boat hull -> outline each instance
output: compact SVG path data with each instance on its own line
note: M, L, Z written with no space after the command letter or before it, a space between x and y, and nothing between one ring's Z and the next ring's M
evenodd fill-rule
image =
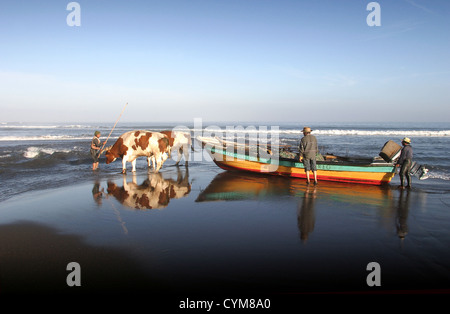
M335 162L326 162L317 161L317 176L318 180L377 185L389 184L395 174L395 168L393 164L385 163L372 163L366 164ZM277 175L300 178L306 178L306 173L302 162L291 161L281 159L276 162L269 159L253 158L245 155L241 156L238 154L231 154L224 150L205 146L216 165L225 170L234 170L268 174L269 175Z

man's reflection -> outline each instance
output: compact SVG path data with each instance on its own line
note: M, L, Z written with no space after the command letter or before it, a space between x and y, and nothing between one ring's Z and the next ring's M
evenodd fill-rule
M400 194L397 208L396 219L396 223L397 235L398 235L400 239L404 239L408 232L408 227L407 223L409 208L409 203L410 191L411 190L407 189L406 190L402 189L401 191L400 189Z
M315 220L315 210L314 208L316 196L316 186L311 186L307 185L304 196L301 202L299 202L298 211L298 226L300 233L300 238L302 243L306 243L310 233L314 230Z
M103 197L104 189L100 189L100 184L98 181L94 183L94 188L93 186L92 192L93 198L97 205L100 206L102 205L102 201Z

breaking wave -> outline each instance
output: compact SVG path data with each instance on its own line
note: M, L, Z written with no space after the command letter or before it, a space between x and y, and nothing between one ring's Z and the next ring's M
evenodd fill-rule
M442 172L429 171L427 175L427 178L432 179L439 179L449 181L450 179L450 174Z
M413 137L450 137L450 130L369 130L347 129L314 129L311 134L318 135L333 135L340 136L344 135L365 136L403 136L407 135ZM197 133L206 132L220 132L227 133L225 132L244 133L270 133L291 134L302 134L302 130L298 129L284 129L273 126L261 127L257 126L253 127L234 127L224 128L212 126L204 129L191 129L191 132Z
M422 137L446 137L450 136L450 130L442 130L438 131L428 130L378 130L380 131L372 130L362 130L351 129L347 130L316 130L311 133L318 135L333 135L340 136L344 135L349 136L399 136Z
M73 150L67 149L60 149L44 148L34 147L29 147L24 153L23 155L25 158L32 159L37 157L41 154L51 155L57 152L66 153L68 153L72 151Z
M0 136L0 141L48 141L69 140L83 140L90 139L93 137L91 136L78 136L56 135L42 135L40 136Z

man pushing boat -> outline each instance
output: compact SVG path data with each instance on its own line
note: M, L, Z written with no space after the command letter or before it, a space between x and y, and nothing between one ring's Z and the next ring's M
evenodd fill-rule
M406 188L411 188L411 171L413 155L413 151L411 145L411 141L409 138L405 137L402 141L403 148L402 148L400 157L399 158L396 166L401 168L400 169L399 173L400 179L400 184L399 188L403 189L404 187L404 179L406 176L407 183Z

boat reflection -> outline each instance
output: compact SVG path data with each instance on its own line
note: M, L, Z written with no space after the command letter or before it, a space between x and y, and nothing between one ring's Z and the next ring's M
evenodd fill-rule
M306 185L305 179L289 178L278 176L266 176L258 174L244 173L229 171L225 171L217 175L206 188L198 195L196 202L213 201L242 200L270 198L289 195L291 196L302 197L320 192L320 196L330 198L336 201L352 203L361 203L378 206L388 205L391 206L392 198L392 188L384 186L361 185L357 184L321 181L318 186Z
M141 210L150 209L159 209L167 207L171 199L177 199L187 196L191 190L191 185L189 182L189 173L187 169L183 175L180 169L177 169L177 179L167 178L166 179L162 173L157 173L149 172L147 177L142 184L137 184L137 179L135 174L134 174L131 182L127 182L127 176L123 175L123 186L118 186L114 181L107 181L107 197L112 196L124 206L129 208Z
M391 186L379 186L320 181L318 185L307 185L304 179L300 179L235 172L231 171L226 171L217 175L203 191L198 196L195 202L254 200L275 200L281 196L292 196L297 202L297 222L301 243L305 242L313 231L316 223L316 208L319 202L321 207L339 206L358 211L362 216L371 215L387 229L391 230L395 229L398 237L404 238L408 231L407 223L409 208L409 191L398 190Z

